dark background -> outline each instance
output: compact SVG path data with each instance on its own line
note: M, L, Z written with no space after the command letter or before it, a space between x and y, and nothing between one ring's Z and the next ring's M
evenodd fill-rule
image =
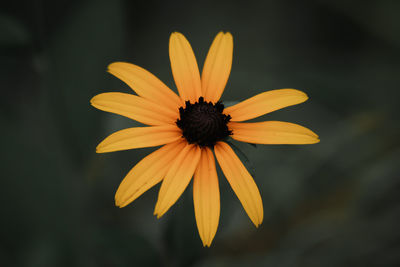
M288 266L400 266L400 123L399 119L400 75L400 1L275 0L271 1L66 1L2 1L0 15L1 140L0 229L0 266ZM302 124L320 134L320 144L305 146L240 146L248 157L263 199L265 214L264 222L258 230L253 226L224 178L221 174L221 215L219 228L211 248L203 248L195 225L191 186L165 216L158 221L152 214L159 186L150 190L128 207L121 209L114 207L114 194L125 173L153 149L142 149L104 154L95 154L95 146L110 133L138 124L125 118L96 110L89 105L90 98L99 93L111 91L132 92L122 82L105 72L107 65L115 61L128 61L148 69L175 90L168 59L168 41L171 31L180 31L190 40L201 68L213 38L221 30L230 31L234 38L234 56L231 76L222 99L226 101L240 101L266 90L282 88L297 88L307 93L311 99L305 103L266 115L261 119L282 120Z

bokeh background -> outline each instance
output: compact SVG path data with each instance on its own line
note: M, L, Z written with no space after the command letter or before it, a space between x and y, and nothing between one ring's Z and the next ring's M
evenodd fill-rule
M400 1L383 0L345 1L322 0L222 1L153 1L34 0L2 2L0 14L1 95L0 118L1 131L0 240L0 266L197 266L400 266L400 123L399 119L400 75ZM262 119L290 121L311 128L322 137L320 144L305 146L261 146L237 145L248 157L247 165L255 177L263 198L265 213L264 223L257 230L251 223L224 177L220 175L221 197L221 215L219 229L211 248L203 248L195 225L191 185L166 215L158 221L152 214L159 186L152 189L126 208L121 209L114 207L114 193L125 174L142 158L155 148L150 148L104 154L95 154L95 146L110 133L139 124L128 119L96 110L89 105L90 98L99 93L111 91L132 92L128 87L105 71L108 64L117 61L128 61L148 69L175 90L168 58L168 40L171 32L180 31L190 40L201 68L213 38L221 30L230 31L234 37L234 61L230 79L223 97L223 101L240 101L266 90L295 87L306 92L311 99L305 103L266 115Z

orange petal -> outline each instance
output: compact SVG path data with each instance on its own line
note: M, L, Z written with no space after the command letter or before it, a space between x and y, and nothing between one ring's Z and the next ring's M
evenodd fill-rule
M232 122L227 125L233 132L232 138L239 141L258 144L311 144L319 142L319 137L312 131L302 126L292 123L276 121L265 121L267 122L246 123Z
M160 189L154 213L159 218L176 202L185 189L189 183L194 173L200 158L201 153L201 149L196 145L190 145L188 144L174 160L171 165L164 179Z
M226 108L224 111L225 114L229 114L232 118L231 117L231 121L243 121L255 118L279 109L289 106L301 103L307 100L308 98L306 94L298 90L292 89L278 89L280 90L275 90L264 92L248 99L235 105Z
M130 128L118 131L110 135L106 138L97 146L96 151L98 153L102 153L115 151L132 149L136 148L151 147L158 146L170 143L176 141L181 138L182 134L181 130L175 125L165 125L163 126L139 127Z
M115 198L116 205L122 208L123 207L129 204L149 189L161 181L167 172L170 165L174 158L181 152L185 145L185 141L182 139L166 145L155 151L144 158L131 169L121 183L116 193Z
M223 92L229 77L231 69L232 64L233 48L233 40L232 36L229 32L227 33L220 32L215 38L210 48L203 68L201 80L202 84L202 89L203 95L206 101L217 102L220 98Z
M199 70L195 56L189 42L187 40L181 33L175 32L170 35L169 52L172 71L176 85L182 100L184 101L188 100L193 103L196 102L201 95L201 86Z
M200 236L204 246L210 246L215 235L218 227L220 212L220 196L218 180L213 153L207 146L201 150L201 157L194 176L193 189L193 195L195 214L197 226Z
M154 103L141 97L135 95L122 93L103 93L98 95L97 95L91 99L91 104L95 107L101 110L121 115L132 119L148 125L155 125L174 124L179 115L177 109L173 111L163 106Z
M174 111L178 109L182 105L181 101L177 95L155 76L146 70L140 67L133 64L122 62L116 62L108 65L108 71L115 76L123 81L135 91L138 95L143 97L153 102L166 107Z
M243 207L253 223L254 223L257 228L261 223L263 219L263 207L261 197L258 189L253 179L240 160L228 144L219 141L214 148L215 154L219 164L224 174L236 195L239 199Z

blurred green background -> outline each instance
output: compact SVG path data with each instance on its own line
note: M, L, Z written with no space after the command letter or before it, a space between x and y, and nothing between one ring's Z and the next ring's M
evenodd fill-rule
M271 1L150 1L33 0L2 2L0 11L1 99L0 114L2 143L0 201L1 209L0 232L0 266L8 266L327 266L400 266L400 112L398 103L400 95L400 1L275 0ZM139 124L128 119L96 110L89 105L90 98L101 92L132 92L122 82L105 72L107 65L115 61L132 62L149 70L175 90L168 58L168 40L171 32L180 31L190 40L201 68L212 39L221 30L230 31L234 37L234 56L231 76L223 97L224 101L240 101L266 90L282 88L297 88L307 93L311 99L305 103L266 115L262 119L290 121L309 127L321 136L320 144L305 146L239 146L248 157L264 202L265 220L258 230L253 226L224 178L221 174L221 215L219 229L211 248L203 248L195 225L191 186L165 216L159 220L152 215L159 186L152 189L126 208L120 209L114 206L114 193L125 174L142 158L155 149L142 149L104 154L95 154L95 146L110 133Z

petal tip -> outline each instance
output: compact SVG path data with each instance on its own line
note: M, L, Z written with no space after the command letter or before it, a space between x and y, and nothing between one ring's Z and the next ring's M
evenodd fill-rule
M101 95L107 94L105 93L100 93L102 94L98 94L94 96L90 99L90 103L93 107L97 108L99 97L101 97Z
M107 149L107 145L104 145L102 141L101 143L97 145L96 149L96 153L102 153L111 152L111 151Z
M206 237L200 235L200 238L202 242L204 248L205 247L210 247L213 240L213 238L209 239L211 238L208 238L208 236L204 236Z
M305 93L301 91L300 91L302 94L304 98L304 101L307 101L309 98L309 96Z
M263 221L263 218L258 218L258 220L254 222L253 222L256 228L259 228Z
M175 31L171 33L170 38L170 42L172 38L183 37L185 36L181 33L177 31Z
M107 67L106 72L107 72L117 77L118 78L116 75L119 70L124 69L127 67L134 67L136 66L132 64L127 62L118 61L116 62L110 63Z
M121 200L117 200L119 201L116 200L116 202L117 203L115 203L117 207L122 208L126 207L129 203L130 205L130 200L129 202L125 201L125 202Z
M298 96L303 98L304 100L305 101L309 99L309 97L305 92L298 89L290 88L288 90L292 91L294 94Z
M109 64L108 63L107 70L108 72L112 69L118 66L118 65L125 64L130 64L125 62L120 62L116 61L118 62L113 62Z
M167 210L160 210L160 208L158 208L154 213L154 214L157 218L158 219L159 219L165 214Z
M286 88L282 89L276 89L271 91L275 91L280 92L278 91L284 92L289 96L300 98L301 98L301 102L298 102L298 104L304 102L309 99L308 95L305 92L298 89L290 88Z
M233 36L232 35L229 31L227 31L222 30L218 32L217 36L222 34L223 35Z
M312 131L313 130L308 129L312 138L314 138L313 142L314 140L316 143L320 142L320 138L319 135Z
M231 33L229 32L225 32L224 36L225 34L225 38L226 37L230 39L233 39L233 37Z
M114 62L112 63L111 63L108 65L106 70L107 72L112 74L113 69L118 65L118 62Z
M221 36L225 35L225 32L221 30L222 31L219 31L215 37L216 38L220 36Z
M115 62L108 64L106 70L108 72L110 72L110 69L113 68L114 64L115 66Z
M100 144L96 146L96 153L103 153L103 149L101 145L101 142Z
M154 212L154 214L152 215L156 216L157 219L159 219L163 216L161 214Z
M157 203L153 213L154 217L155 215L157 219L160 219L161 218L163 214L160 212L160 208L158 203Z
M117 189L117 192L114 198L115 202L115 206L120 207L118 208L122 208L126 206L127 205L122 205L124 204L122 200L121 193L120 195Z

